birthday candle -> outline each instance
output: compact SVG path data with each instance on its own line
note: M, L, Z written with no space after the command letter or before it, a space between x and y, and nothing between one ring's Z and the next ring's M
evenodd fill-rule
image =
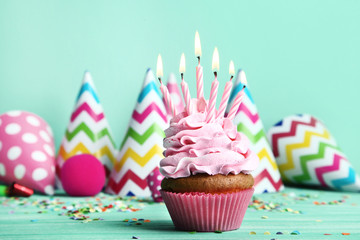
M225 110L226 110L228 101L233 84L232 82L233 76L235 72L234 65L233 61L230 61L229 70L229 74L231 75L230 79L231 80L226 83L221 101L218 112L217 117L217 118L222 117L224 116Z
M167 88L163 83L161 79L161 78L163 75L163 65L161 56L159 53L157 61L157 76L161 84L160 89L164 97L165 102L168 106L168 107L171 111L172 115L174 116L176 115L176 111L175 106L171 99L169 92Z
M198 31L196 31L195 38L195 55L198 59L198 65L196 68L196 73L197 91L197 98L199 99L203 97L204 96L203 89L203 68L200 64L200 59L202 52L201 53L201 48L200 39Z
M244 85L243 89L237 94L235 99L231 107L228 115L227 116L228 119L233 120L240 105L242 101L244 93L245 85Z
M189 115L191 114L191 98L189 90L188 85L185 81L184 79L185 67L185 59L184 52L181 56L180 63L179 71L181 74L181 86L183 95L185 100L186 106L186 110Z
M213 68L215 78L213 82L212 83L211 88L210 97L208 105L207 112L206 122L211 122L214 117L215 113L215 108L217 95L218 87L219 83L217 79L217 70L219 70L219 56L217 48L214 49L212 64L212 70Z

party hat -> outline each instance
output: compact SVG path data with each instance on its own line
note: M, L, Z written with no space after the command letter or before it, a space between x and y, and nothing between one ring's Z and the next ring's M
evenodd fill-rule
M78 154L91 154L100 160L104 166L107 174L108 175L113 167L112 167L116 160L115 158L117 151L108 123L106 119L101 105L91 76L89 72L85 72L80 91L77 97L75 108L71 116L70 121L60 147L57 159L57 173L60 177L62 167L66 160L71 157Z
M123 196L128 195L144 196L149 197L150 193L147 181L148 175L158 166L160 161L163 157L163 147L164 129L168 127L167 120L167 116L165 107L153 73L149 68L145 77L143 86L139 96L129 124L128 130L121 145L121 149L118 156L116 164L110 175L110 179L106 188L106 192Z
M167 87L170 94L172 100L175 106L177 114L183 111L184 109L184 105L176 79L175 75L172 73L171 73L168 78ZM169 118L170 117L172 117L171 111L170 110L164 101Z
M284 188L278 168L275 159L268 141L266 135L263 124L259 116L258 111L248 88L244 71L240 70L237 75L233 90L232 91L230 97L229 102L233 101L238 93L243 89L244 85L246 85L244 98L237 112L233 121L237 126L237 130L245 134L250 139L250 147L258 156L260 160L260 165L252 174L255 181L255 193L272 192L280 191ZM229 108L232 104L228 104Z
M350 162L333 137L330 132L324 124L313 116L306 114L287 116L269 129L268 134L284 183L295 185L305 185L318 188L318 187L329 188L334 190L338 190L360 192L360 177L355 171Z

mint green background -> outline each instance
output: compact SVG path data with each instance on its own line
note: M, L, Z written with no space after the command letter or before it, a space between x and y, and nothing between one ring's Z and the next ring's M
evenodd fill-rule
M205 79L205 94L209 93L212 78L211 67L211 57L215 45L220 49L220 90L228 79L228 62L233 59L237 68L242 67L246 72L250 87L266 129L285 116L296 113L309 113L323 120L358 171L360 171L359 150L359 128L360 54L360 2L356 1L211 1L36 1L13 1L1 0L0 5L0 113L14 109L27 110L38 114L48 121L54 130L58 147L70 117L84 70L88 69L92 73L100 99L118 145L123 137L147 68L155 68L158 52L163 55L165 76L172 72L177 74L180 55L184 51L187 61L187 71L185 76L191 88L191 93L195 95L195 80L194 33L199 30L203 52L202 62Z

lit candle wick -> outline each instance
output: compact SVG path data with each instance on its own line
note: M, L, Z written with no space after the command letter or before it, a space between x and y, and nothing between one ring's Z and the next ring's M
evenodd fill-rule
M170 110L171 110L172 116L175 116L176 114L176 110L173 102L172 102L170 94L167 88L163 83L161 78L163 75L163 65L161 56L159 53L157 63L157 76L160 83L161 84L160 89L163 95L165 102Z
M216 101L219 83L217 79L217 70L219 70L219 55L218 50L216 47L214 50L212 62L212 69L214 73L215 78L211 85L211 89L210 96L208 103L207 110L206 122L208 122L208 123L213 121L214 117L216 117Z

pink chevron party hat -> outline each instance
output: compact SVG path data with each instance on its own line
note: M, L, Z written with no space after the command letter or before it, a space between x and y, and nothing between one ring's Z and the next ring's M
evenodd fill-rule
M250 147L258 156L260 160L260 165L252 174L255 181L254 188L255 186L255 193L272 192L276 192L281 190L284 188L275 158L270 145L267 139L265 130L262 122L259 116L258 111L249 89L244 70L239 70L230 97L229 102L233 102L237 93L244 89L245 94L242 102L236 113L235 117L233 121L237 126L238 131L244 133L248 138L250 142ZM228 107L227 112L230 111ZM232 104L228 104L230 107Z
M160 160L163 158L163 147L164 129L168 128L167 117L167 113L162 98L162 96L158 88L156 80L152 71L148 69L145 77L144 82L136 103L135 108L132 114L127 132L121 146L117 161L110 175L110 178L106 188L106 193L116 194L122 196L136 196L149 197L151 194L148 185L147 178L159 165Z
M103 109L101 105L91 76L89 72L85 72L80 90L76 100L76 103L63 139L57 157L57 175L61 176L61 169L66 160L75 155L80 154L90 154L96 157L104 166L107 175L109 175L115 161L115 157L117 153L116 147L111 132L109 125L105 117Z
M295 185L305 185L318 188L319 187L336 190L360 192L360 178L345 155L336 142L330 132L323 123L311 115L305 114L287 116L269 129L268 136L272 146L284 183Z

